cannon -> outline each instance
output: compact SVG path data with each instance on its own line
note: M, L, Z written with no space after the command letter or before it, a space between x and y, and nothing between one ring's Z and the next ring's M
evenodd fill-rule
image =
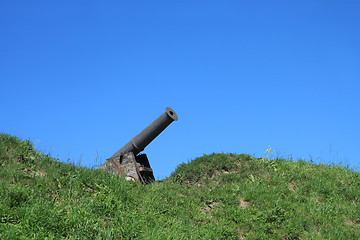
M174 121L178 121L178 117L174 110L168 107L167 107L164 113L162 114L146 128L133 138L125 145L108 159L106 159L105 163L98 167L99 170L105 170L111 173L118 174L121 176L125 176L127 180L132 180L146 184L151 182L155 180L151 167L146 154L138 154L143 151L147 145L151 142L168 126Z

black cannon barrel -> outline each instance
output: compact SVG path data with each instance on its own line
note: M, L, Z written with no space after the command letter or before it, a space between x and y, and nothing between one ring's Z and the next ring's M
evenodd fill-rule
M169 125L174 121L178 120L178 117L174 110L170 109L172 108L167 107L165 112L161 115L147 127L124 146L111 157L111 158L115 158L126 152L133 152L135 156L136 155L142 151L143 151L146 146L153 140Z

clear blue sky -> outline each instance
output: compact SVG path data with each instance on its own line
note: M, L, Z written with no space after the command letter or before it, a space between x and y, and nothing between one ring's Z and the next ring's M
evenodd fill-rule
M90 167L101 164L165 111L165 107L171 107L179 117L145 149L156 179L165 178L181 163L212 152L245 153L262 158L269 145L276 155L327 163L346 164L360 169L360 1L121 1L16 1L2 0L0 4L0 131L37 142L37 148L64 162L69 158L76 163L80 158L82 164Z

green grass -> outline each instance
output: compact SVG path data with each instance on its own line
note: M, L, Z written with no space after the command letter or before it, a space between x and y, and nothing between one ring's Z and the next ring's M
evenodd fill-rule
M278 158L254 158L249 155L217 154L204 155L186 163L180 164L168 179L145 186L105 172L93 170L71 164L62 163L35 149L29 140L24 141L6 134L0 134L0 239L360 239L360 174L341 165L319 165L303 161L294 161Z

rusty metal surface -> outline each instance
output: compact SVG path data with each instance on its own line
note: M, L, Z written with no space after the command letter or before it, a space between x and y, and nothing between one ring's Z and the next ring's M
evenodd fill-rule
M136 162L139 164L138 169L139 175L141 176L143 183L147 184L152 182L155 181L155 180L152 169L151 168L146 154L142 154L137 156L136 157Z
M110 159L107 159L104 164L103 164L96 169L101 170L103 170L113 174L119 174L119 171L118 170L111 161ZM115 159L114 157L113 159Z
M117 173L118 171L119 175L123 174L123 170L119 162L114 158L110 158L109 160L112 165L116 171Z

